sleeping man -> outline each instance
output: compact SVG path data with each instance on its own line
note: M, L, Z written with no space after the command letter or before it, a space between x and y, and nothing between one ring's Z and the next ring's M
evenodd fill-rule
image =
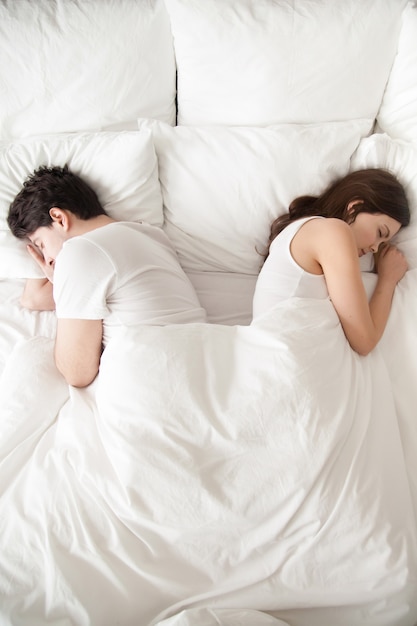
M8 218L9 227L15 236L28 241L28 251L42 269L45 279L28 279L21 300L22 305L33 310L57 310L57 331L55 343L55 359L57 367L69 384L79 387L88 386L97 376L103 347L120 327L142 324L163 325L174 323L205 322L206 316L191 283L181 267L170 241L161 229L144 223L116 221L106 214L94 190L83 180L65 167L41 167L28 178L10 206Z

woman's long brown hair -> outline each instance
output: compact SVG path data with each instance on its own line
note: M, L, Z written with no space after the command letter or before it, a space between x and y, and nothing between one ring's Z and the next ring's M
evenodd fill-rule
M410 211L404 188L394 175L384 169L376 168L374 169L365 169L353 172L335 181L319 196L312 196L306 195L298 197L290 204L288 213L278 217L272 224L265 259L268 255L271 243L284 228L294 221L304 217L315 216L320 216L340 219L349 223L353 223L360 212L372 213L383 213L400 222L401 226L407 226L410 221ZM347 210L352 201L356 203L351 211Z

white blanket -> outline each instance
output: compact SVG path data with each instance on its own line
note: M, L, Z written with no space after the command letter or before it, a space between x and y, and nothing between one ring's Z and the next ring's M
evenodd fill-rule
M296 626L413 626L417 613L417 565L416 522L401 435L402 406L394 397L395 388L382 347L363 359L350 349L330 301L297 300L281 305L250 327L194 324L126 330L105 349L97 382L85 390L68 389L53 366L51 338L21 342L7 364L1 381L2 427L0 478L0 624L136 625L289 624ZM30 363L37 373L36 391L30 383Z

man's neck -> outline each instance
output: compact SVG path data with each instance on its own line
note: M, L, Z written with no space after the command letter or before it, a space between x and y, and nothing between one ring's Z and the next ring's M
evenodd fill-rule
M86 233L106 225L117 221L107 215L99 215L86 220L77 218L72 222L70 237L82 235Z

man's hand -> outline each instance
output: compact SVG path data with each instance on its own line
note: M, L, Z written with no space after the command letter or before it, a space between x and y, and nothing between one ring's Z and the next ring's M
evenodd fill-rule
M44 257L40 251L35 245L30 243L27 247L28 252L38 265L48 280L53 284L53 265L49 264L45 261Z
M41 252L34 244L30 243L27 247L28 252L45 274L45 278L39 279L27 279L24 290L20 300L22 306L31 310L42 311L51 310L55 310L55 303L53 297L53 265L47 264Z

